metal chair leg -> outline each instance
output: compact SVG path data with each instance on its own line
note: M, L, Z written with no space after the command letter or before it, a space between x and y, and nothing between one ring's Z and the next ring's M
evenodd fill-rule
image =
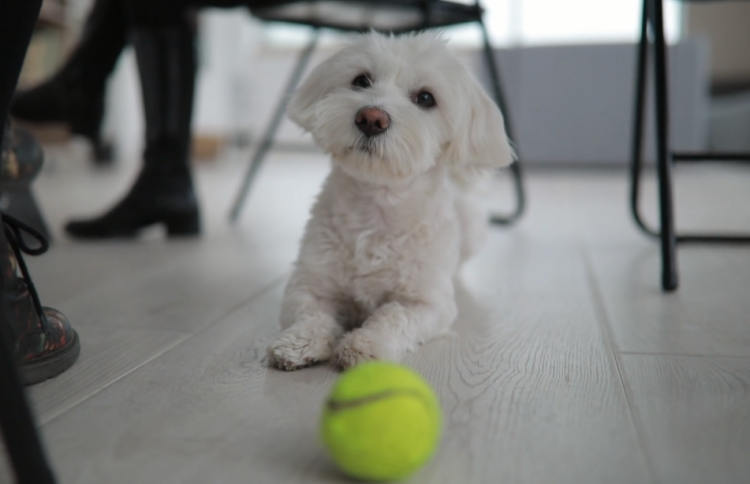
M501 85L501 81L485 24L480 16L478 22L480 26L483 38L483 53L496 103L505 116L506 132L511 140L515 140L511 118ZM515 223L522 215L525 208L525 194L523 184L523 179L519 155L519 160L512 164L510 168L512 172L516 197L516 203L515 208L509 215L493 215L490 220L492 224L501 225L509 225Z
M657 131L657 142L665 144L667 151L667 167L663 163L662 148L659 144L659 174L660 216L668 217L666 226L674 233L674 244L750 244L750 234L734 233L677 233L674 227L674 217L671 200L672 196L671 170L675 162L718 161L748 163L750 156L746 153L675 153L670 150L668 135L668 90L666 75L666 43L664 39L662 2L657 0L658 6L650 0L644 0L640 42L638 48L635 103L633 122L633 140L631 157L630 186L630 209L636 224L647 235L662 240L662 251L667 253L663 276L665 289L672 286L676 289L677 279L677 271L676 256L669 256L671 244L669 233L665 234L648 226L641 215L638 205L640 194L640 180L643 163L643 148L644 110L646 94L649 48L648 33L649 27L654 38L654 49L660 49L662 55L654 59L655 65L660 69L656 73L657 90L656 94L657 128L666 130L667 137L662 136L661 131ZM662 117L667 123L666 127L659 124ZM660 20L657 20L656 7L659 7ZM658 36L656 31L658 25L661 29ZM664 106L658 105L663 98Z
M320 34L319 28L315 28L313 34L306 48L302 51L286 85L281 98L270 122L252 159L242 185L230 212L230 222L235 223L238 219L249 192L250 187L259 170L261 165L273 143L276 134L285 114L286 108L289 98L297 86L307 66L316 47Z
M666 291L674 291L678 286L678 280L676 254L676 238L674 224L673 197L672 192L672 167L673 163L669 140L669 124L667 65L666 43L664 34L662 0L645 0L650 3L650 16L654 34L655 88L657 139L658 174L659 188L659 202L662 266L662 288Z
M644 0L641 22L641 34L637 51L636 70L636 83L632 135L630 182L630 207L632 215L637 226L648 235L654 237L659 237L659 233L647 226L639 211L640 183L643 161L643 137L645 121L645 105L646 101L649 53L648 30L649 26L647 5Z

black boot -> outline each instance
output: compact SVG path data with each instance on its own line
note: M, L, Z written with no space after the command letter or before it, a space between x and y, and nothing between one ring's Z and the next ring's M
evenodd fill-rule
M0 401L0 428L10 462L14 470L17 484L54 484L56 480L46 457L22 384L21 374L18 370L19 363L18 342L16 329L19 301L18 293L19 281L14 271L9 271L13 266L14 261L11 248L6 239L0 223L0 387L2 394Z
M24 384L28 385L38 383L53 377L65 371L73 365L79 356L80 344L77 334L63 314L55 309L42 307L35 289L27 270L22 254L39 255L45 252L48 246L44 237L33 229L6 214L2 214L2 225L6 241L0 249L0 262L3 290L1 303L10 323L10 331L14 344L14 351L17 357L19 373ZM24 241L22 233L32 236L39 242L38 248L31 248ZM16 275L19 268L23 277Z
M134 31L131 40L136 52L142 89L146 129L146 144L143 167L135 183L123 200L101 217L87 221L70 222L65 229L73 237L94 239L136 236L142 228L156 224L165 224L169 236L187 236L200 234L199 212L190 171L191 122L196 62L195 58L194 31L188 24L170 27L142 28Z
M88 17L78 44L61 69L48 80L31 89L17 92L11 106L11 114L19 120L36 123L61 123L67 125L73 134L82 135L91 141L97 162L111 161L110 149L102 143L100 132L104 110L106 82L126 44L127 26L121 0L97 0Z

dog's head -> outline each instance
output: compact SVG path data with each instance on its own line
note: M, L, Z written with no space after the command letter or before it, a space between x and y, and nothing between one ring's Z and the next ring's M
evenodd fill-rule
M502 115L496 105L458 59L453 56L439 37L431 33L394 37L371 33L356 38L345 48L317 67L290 100L288 111L290 118L313 135L314 139L342 168L354 177L377 182L389 182L409 179L429 169L437 163L443 163L452 169L462 171L506 166L513 161L513 153L507 138Z

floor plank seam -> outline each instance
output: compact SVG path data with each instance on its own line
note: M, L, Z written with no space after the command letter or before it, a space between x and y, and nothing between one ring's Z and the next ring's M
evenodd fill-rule
M58 418L111 386L145 365L171 350L192 337L191 333L187 332L181 332L183 334L182 338L178 339L171 345L167 346L161 351L146 359L112 380L100 388L52 415L39 422L39 426L43 426L52 422ZM174 331L174 333L180 333L180 332Z
M623 373L621 360L614 341L614 336L610 324L610 319L602 296L599 288L598 281L594 272L593 265L588 253L586 244L579 239L579 246L584 264L595 313L595 318L605 340L615 367L626 401L630 415L631 425L638 443L639 452L644 463L649 482L656 482L655 464L649 457L645 443L646 439L643 431L640 427L637 411L634 404L632 391Z
M236 304L226 311L222 313L209 323L194 332L185 332L185 337L177 341L160 352L147 359L100 388L56 414L40 422L40 427L52 422L86 401L95 396L149 363L154 361L166 355L179 346L201 334L231 314L260 298L269 292L284 280L287 276L287 273L282 276L279 276L270 283L264 286L247 298Z
M142 270L139 274L137 280L141 283L147 280L151 280L157 277L161 274L166 273L176 267L178 267L194 257L193 253L188 250L173 257L165 258L163 263L156 264ZM118 285L122 285L126 286L131 283L129 279L118 278L114 278L92 288L89 288L83 292L70 295L62 299L55 301L55 306L64 306L69 304L73 304L80 298L90 297L91 294L96 294L100 292L107 292L112 287L118 287ZM208 237L194 244L210 244L214 240ZM167 241L166 244L175 243Z
M75 304L79 298L91 297L91 294L95 294L109 291L109 287L116 287L123 284L126 288L131 283L131 279L113 278L113 279L79 293L66 297L55 302L55 306L63 307L67 305ZM162 273L166 272L174 266L180 263L185 259L192 256L189 252L178 256L176 260L172 259L143 271L139 276L137 280L141 283L146 280L150 280Z
M192 333L190 339L203 333L213 326L217 324L230 315L262 298L270 292L285 280L289 274L285 273L260 288L254 293L247 298L240 301L209 323Z
M739 359L750 360L750 356L746 355L717 355L703 354L681 353L668 353L650 352L628 351L618 351L618 354L624 356L666 357L683 358L693 358L716 359Z

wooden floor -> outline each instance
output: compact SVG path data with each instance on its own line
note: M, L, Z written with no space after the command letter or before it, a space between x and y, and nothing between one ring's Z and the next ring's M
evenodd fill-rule
M626 210L627 188L624 170L575 172L533 172L528 175L529 211L517 227L495 229L485 250L464 268L459 289L460 309L455 336L431 342L405 361L425 375L441 395L446 431L437 457L411 482L422 483L718 484L750 482L750 247L683 247L679 252L682 288L669 296L659 292L658 246L637 232ZM93 173L64 159L53 160L35 188L58 239L49 254L29 262L44 302L65 311L81 335L83 347L79 364L61 376L30 390L52 460L63 484L347 483L330 464L315 434L321 404L337 373L326 365L287 374L264 366L264 348L276 333L281 293L312 198L327 170L324 158L312 155L275 155L264 168L238 227L229 227L225 217L244 165L237 160L201 167L198 174L208 233L201 240L167 242L156 232L137 242L77 243L65 239L58 229L70 215L95 211L122 190L133 170ZM688 167L679 169L677 194L680 228L750 228L750 171L732 167ZM499 179L491 202L500 208L510 199L507 180ZM0 482L10 482L7 468L0 464ZM653 213L653 196L643 204Z

